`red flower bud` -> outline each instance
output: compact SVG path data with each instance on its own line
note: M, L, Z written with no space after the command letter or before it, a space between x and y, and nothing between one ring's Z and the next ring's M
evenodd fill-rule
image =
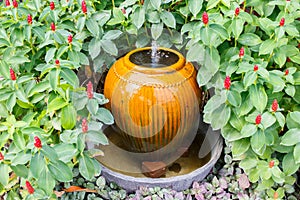
M27 20L28 24L30 24L31 26L32 22L32 16L29 14L28 13Z
M300 43L298 43L298 48L300 48Z
M57 59L56 58L55 63L58 67L60 65L60 61Z
M244 51L244 47L241 47L239 53L239 57L242 58L243 57L245 52Z
M285 71L285 72L286 77L289 73L289 70L287 68Z
M68 43L72 43L73 37L71 34L68 36Z
M275 113L277 111L278 107L278 103L276 99L274 99L272 105L272 109Z
M51 2L50 3L50 9L53 10L55 9L55 5L53 1Z
M144 4L144 0L142 0L140 2L142 6Z
M286 62L291 62L290 58L288 57L287 56Z
M26 184L25 182L26 186L27 190L28 190L29 194L33 194L34 193L34 189L30 183L30 182L26 180Z
M275 200L278 199L279 195L277 191L275 191L273 197Z
M224 88L227 90L229 90L231 85L231 81L229 76L226 76L225 80L224 81Z
M87 9L86 2L83 0L81 5L82 9L82 11L85 15L87 13Z
M273 160L272 159L269 163L269 168L270 168L274 167L275 161Z
M256 125L259 125L261 122L262 118L260 114L258 115L257 116L255 120Z
M13 7L16 8L18 7L18 2L15 0L13 0Z
M282 26L284 26L285 22L285 18L281 18L279 25Z
M34 146L37 148L42 148L42 144L40 139L38 138L40 137L35 136L34 139Z
M5 3L7 7L10 6L10 1L8 0L6 0Z
M254 66L253 70L256 71L258 70L258 65L254 65Z
M125 16L126 12L125 8L121 8L122 13L123 13Z
M208 15L205 11L202 16L202 20L205 25L207 25L209 21Z
M4 158L4 157L2 153L0 151L0 161L5 159Z
M91 81L89 81L87 85L87 95L89 99L92 99L93 97L93 85Z
M14 71L11 67L9 70L10 70L10 76L11 80L14 80L12 81L16 80L16 76Z
M85 133L88 131L88 124L86 119L85 117L82 121L82 132Z
M54 22L51 22L50 26L52 31L55 31L56 30L56 26L55 26Z
M238 16L240 12L240 8L238 6L235 10L235 16Z

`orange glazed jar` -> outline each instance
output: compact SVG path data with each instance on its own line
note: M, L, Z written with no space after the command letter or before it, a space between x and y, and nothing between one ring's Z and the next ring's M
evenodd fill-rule
M184 57L178 52L174 50L166 48L159 48L157 52L159 59L154 62L151 47L146 47L133 50L123 57L116 61L110 69L105 80L104 91L104 96L110 100L106 107L111 110L115 119L115 123L119 129L123 140L130 150L136 152L150 152L158 150L167 145L172 143L172 147L177 149L184 145L184 140L192 140L195 138L187 138L189 134L197 132L199 121L199 107L201 99L201 91L197 84L196 77L196 71L191 63L187 63Z

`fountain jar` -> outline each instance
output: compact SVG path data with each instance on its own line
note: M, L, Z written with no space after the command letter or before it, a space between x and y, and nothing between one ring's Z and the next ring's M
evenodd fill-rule
M119 129L125 144L129 147L130 151L137 152L150 152L158 150L168 145L172 145L171 150L177 149L185 145L184 140L187 142L194 139L186 135L198 130L199 118L199 107L201 99L201 89L198 87L196 79L196 71L193 65L185 60L181 53L171 49L163 48L158 48L158 55L160 58L157 63L153 63L151 59L151 47L146 47L133 50L115 62L108 72L105 82L104 89L104 95L109 99L109 103L106 105L111 111L115 119L115 124Z

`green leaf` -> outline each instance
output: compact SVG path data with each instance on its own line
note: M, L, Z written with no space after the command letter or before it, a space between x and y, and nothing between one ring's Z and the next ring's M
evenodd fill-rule
M101 43L99 39L95 38L94 38L89 42L88 51L89 49L89 53L92 59L94 59L100 54L101 50Z
M102 131L99 131L89 130L86 136L87 141L94 143L96 143L104 145L108 145L108 140L107 138Z
M67 182L72 181L73 175L72 171L68 165L63 162L59 160L60 161L58 161L54 163L50 162L48 165L49 170L54 178L59 181L62 182Z
M23 64L27 62L31 62L30 61L27 57L20 55L16 55L18 56L13 56L7 60L8 63L15 64Z
M53 189L54 189L56 183L55 179L54 179L49 171L45 168L44 168L41 173L39 179L37 181L39 188L43 189L47 194L51 195L53 193Z
M100 30L97 22L93 18L89 18L86 22L86 26L89 31L94 37L98 37L100 32Z
M6 102L6 106L7 110L11 113L16 103L16 96L13 92L9 97Z
M239 166L245 170L251 169L256 167L257 165L257 160L253 158L249 158L245 157L247 158L241 160L239 164Z
M209 28L217 34L223 39L224 39L224 40L229 38L229 35L227 31L222 25L218 24L209 24Z
M78 18L76 25L79 32L83 32L82 31L85 25L86 17L84 16L82 16Z
M15 172L17 176L25 178L29 177L28 176L28 171L29 171L27 166L23 165L18 165L14 166L11 166L11 169Z
M35 94L39 93L43 93L44 92L48 89L50 89L50 84L48 80L46 81L44 81L40 82L33 87L30 91L28 95L28 97L30 97Z
M269 39L261 43L259 50L259 55L262 55L271 54L276 46L276 41L271 39Z
M79 81L78 77L74 71L70 69L66 68L62 68L60 72L60 74L61 78L68 82L71 85L75 88L78 88L79 86Z
M15 166L20 164L24 164L23 165L28 163L30 160L32 155L29 153L21 152L17 154L16 155L11 161L12 164L11 165Z
M275 115L276 119L281 127L283 128L285 124L285 117L282 113L278 112L275 112Z
M59 159L60 160L66 163L70 162L71 159L76 156L77 152L77 150L75 146L76 145L70 144L61 143L56 145L55 144L54 148L58 155ZM73 142L76 143L76 142L77 141Z
M151 34L153 39L156 40L159 38L162 33L163 29L163 23L159 23L155 24L152 24L151 29Z
M96 118L105 124L110 125L114 123L114 119L113 116L110 111L102 107L100 108L99 108L95 116Z
M47 107L47 111L48 113L54 111L56 111L66 106L67 104L68 106L68 102L66 102L63 98L59 96L60 97L57 97L50 102Z
M55 41L60 44L63 44L65 40L64 36L58 31L55 31L53 35Z
M150 2L154 9L155 8L157 10L159 10L161 4L161 0L150 0Z
M294 96L296 92L296 90L294 86L292 85L287 85L285 89L285 91L290 97L294 97Z
M272 70L269 74L269 83L272 84L273 88L273 93L277 92L281 92L284 89L285 85L285 81L279 76L277 76L279 75L275 73L277 72L272 72Z
M40 153L36 153L31 159L29 168L31 173L32 173L33 177L37 179L40 177L40 174L45 167L46 165L43 155Z
M255 46L261 43L262 43L262 42L259 36L255 34L251 33L246 33L242 34L238 39L238 42L243 45L248 46Z
M118 50L115 44L115 43L110 40L101 40L100 42L101 46L105 52L109 53L110 55L117 56L118 54Z
M48 145L43 145L41 149L42 154L46 157L53 163L54 163L58 161L58 156L56 152L53 147L52 147Z
M253 124L247 124L244 126L243 127L241 131L242 136L245 137L249 137L255 134L256 132L257 134L257 126Z
M237 157L242 155L243 154L249 149L250 145L249 139L242 139L240 140L234 141L232 144L232 151L233 157Z
M85 179L90 180L94 177L95 173L96 173L95 170L92 159L87 155L84 153L80 156L79 161L79 171L80 173Z
M56 48L52 47L54 48L49 48L51 49L47 50L45 58L46 63L49 63L54 57L56 50Z
M163 23L167 26L171 28L176 28L176 22L175 18L172 13L165 10L163 12L162 10L160 17Z
M203 2L203 0L189 0L188 3L189 10L190 10L194 17L196 17L198 13L199 13L202 8Z
M293 153L289 153L285 155L283 159L282 164L283 172L287 175L289 176L290 175L294 174L298 170L300 165L295 163L294 156L293 158Z
M263 131L257 131L250 139L251 146L253 151L259 155L261 155L265 152L261 151L263 148L265 148L265 135Z
M136 29L140 29L144 23L145 21L145 9L144 11L143 7L137 7L134 11L132 15L132 23L138 28Z
M59 83L59 79L60 69L55 68L53 69L49 72L49 81L50 85L53 90L56 90Z
M266 129L271 126L276 122L276 118L270 113L268 112L266 112L262 114L262 120L261 122L264 128L265 129Z
M241 105L242 101L240 93L234 90L229 90L227 94L227 99L229 103L235 107L239 107Z
M297 143L295 147L294 148L293 154L295 162L297 163L295 164L300 164L300 143Z
M73 105L72 104L68 104L68 105L62 108L61 115L61 126L65 129L73 129L76 124L77 113Z
M186 59L190 62L196 62L200 63L204 61L205 49L203 45L197 42L198 43L196 43L190 47L187 53Z
M8 165L6 164L0 163L0 182L3 186L7 186L9 181L9 175L10 169Z
M108 31L104 34L103 39L108 40L113 40L118 38L123 32L119 30L110 30Z
M279 144L287 146L292 146L300 142L300 136L299 138L300 133L300 129L298 128L294 128L289 130L282 136L281 141L281 143Z
M15 145L20 149L26 149L26 142L24 136L21 132L15 132L13 135L13 140Z
M97 112L99 107L98 103L96 99L89 99L87 104L87 108L89 112L93 115L96 115Z
M235 17L232 21L232 22L230 27L236 39L238 39L243 30L244 26L244 22L245 24L244 20L236 18Z
M111 10L99 10L98 12L94 13L93 17L97 20L100 26L103 27L107 22L110 18L111 14Z
M213 122L212 120L211 125L214 131L221 128L226 125L229 119L230 119L231 111L230 107L225 105L225 104L220 105L217 109L212 112L212 116Z
M246 72L246 73L243 80L244 87L247 88L251 85L255 83L257 79L257 73L253 71L250 71Z
M261 113L263 113L263 112L266 107L268 99L268 97L263 86L259 85L251 85L249 90L250 94L250 99L253 106Z
M209 10L217 6L220 2L220 0L208 0L207 8L205 9Z
M80 64L83 65L89 65L90 64L89 61L88 57L83 53L79 52L79 55L78 53L80 60Z

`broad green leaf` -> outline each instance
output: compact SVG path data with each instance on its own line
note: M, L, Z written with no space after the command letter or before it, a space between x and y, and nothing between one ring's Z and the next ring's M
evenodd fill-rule
M110 125L114 123L114 119L113 116L110 111L105 108L101 107L102 108L99 108L95 116L96 118L105 124Z
M257 165L257 160L253 158L246 158L248 157L244 158L244 159L240 161L239 166L245 170L252 169L250 168L255 168Z
M23 64L27 62L31 62L30 61L27 57L20 55L16 55L18 56L13 56L7 60L8 63L13 64Z
M110 30L108 31L104 34L103 39L108 40L114 40L118 38L123 32L119 30Z
M44 168L41 173L39 179L38 178L37 182L39 186L39 188L43 189L47 194L51 195L53 192L56 182L54 178L52 176L50 172L51 171L49 171L45 168Z
M57 153L54 149L54 148L50 146L45 144L46 145L43 145L41 149L41 153L53 163L57 162L58 161L58 157Z
M163 23L167 26L171 28L176 28L176 22L175 18L172 13L165 10L163 12L162 10L160 17Z
M58 161L54 163L50 162L48 165L48 168L52 175L55 179L61 182L67 182L72 181L73 175L72 171L68 165L63 162L59 160L60 161Z
M31 159L29 168L34 178L39 179L40 175L40 174L45 167L46 165L43 155L40 153L36 153Z
M230 27L232 32L236 39L238 39L243 30L244 26L244 22L245 24L244 20L236 18L235 17L232 21L231 25Z
M297 163L295 164L300 164L300 143L297 143L295 147L294 148L293 154L295 162Z
M60 160L66 163L70 161L75 155L76 157L77 151L77 150L75 146L76 145L70 144L61 143L56 145L55 144L54 148L58 155L59 159Z
M30 153L21 152L17 154L16 155L11 161L13 166L19 165L19 164L23 165L28 163L30 160L32 156Z
M252 135L250 139L252 150L259 155L261 155L264 153L260 151L265 147L265 135L263 131L258 131L253 135Z
M6 102L6 106L7 110L11 113L16 103L16 96L13 92L9 97Z
M268 97L263 86L259 85L251 85L249 90L250 94L250 99L253 106L261 113L263 113L263 112L266 107L268 99Z
M76 26L79 32L81 32L83 29L85 25L86 21L86 17L84 16L80 16L82 17L79 17L77 21Z
M212 116L213 122L212 120L211 125L214 131L221 128L226 125L229 119L230 119L231 111L230 107L225 105L225 104L220 105L217 109L213 111Z
M156 40L159 38L162 33L163 29L163 23L159 23L155 24L152 24L151 29L151 34L153 39Z
M24 136L21 132L15 132L13 135L13 140L15 145L20 149L26 149L26 142Z
M269 83L272 84L273 88L273 93L277 92L281 92L284 89L285 85L285 81L279 76L274 72L271 71L269 75Z
M232 144L232 151L233 157L237 157L242 155L243 154L248 150L250 146L250 142L249 139L243 139L235 141Z
M275 115L276 119L281 127L283 128L285 124L285 117L282 113L278 112L275 112Z
M79 81L78 77L74 71L70 69L66 68L62 68L60 72L60 74L61 78L65 80L71 85L75 88L78 88L79 86Z
M98 103L96 99L89 99L87 104L87 108L89 112L93 115L96 115L97 112L99 107Z
M92 160L89 156L84 153L80 156L79 161L79 171L80 173L85 179L90 180L94 177L96 172L95 171L95 170Z
M134 11L132 15L132 23L137 27L135 28L140 29L144 23L145 21L145 11L143 7L137 7Z
M209 24L209 28L217 34L224 40L229 38L229 35L227 31L222 25L218 24Z
M255 83L257 79L257 73L253 71L250 71L246 72L246 73L243 80L244 87L247 88L251 85Z
M230 142L238 140L243 138L243 137L240 132L241 131L239 131L231 126L232 125L227 124L226 126L221 129L221 133L224 138L228 141Z
M285 89L285 91L289 96L294 97L294 96L296 92L295 87L292 85L287 85Z
M279 144L287 146L292 146L300 142L300 136L299 138L300 130L299 128L292 128L294 129L290 129L282 136L281 141L281 143Z
M23 165L18 165L14 166L11 166L11 169L15 172L17 176L24 178L27 178L28 176L28 171L29 171L27 166Z
M86 22L86 26L89 31L94 37L98 37L100 32L100 30L97 22L93 18L89 18Z
M98 22L101 27L105 25L110 18L111 14L111 10L101 10L97 12L92 16L98 21Z
M229 122L231 126L232 126L239 131L241 131L243 127L246 122L244 118L242 117L238 117L235 112L232 112L231 118L230 118Z
M61 113L61 126L65 129L73 129L76 124L77 113L73 105L72 104L68 104L68 105L62 108Z
M150 0L150 2L154 9L155 8L157 10L159 10L161 4L161 0Z
M42 93L49 89L50 89L50 84L48 80L46 81L44 81L40 82L31 89L28 95L28 97L30 97L35 94L40 93Z
M83 53L79 52L79 55L78 53L80 60L80 64L85 65L89 65L90 64L89 61L88 57Z
M10 169L8 165L3 163L0 163L0 182L3 186L7 186L9 181L9 175Z
M198 42L196 43L190 47L187 53L186 59L191 62L196 62L200 63L204 61L205 49L203 45L198 43Z
M264 128L265 129L266 129L271 126L276 122L276 118L270 113L268 112L266 112L262 114L262 120L261 122Z
M190 10L194 17L196 17L198 13L199 13L202 8L203 2L203 0L189 0L188 3L189 10Z
M108 140L107 138L102 131L97 131L89 130L87 133L86 137L87 141L94 143L96 143L104 145L108 145Z
M53 35L54 39L57 43L62 44L65 42L65 38L59 31L55 31Z
M261 43L262 43L262 42L259 36L255 34L251 33L246 33L242 34L238 39L238 42L243 45L250 46L255 46Z
M80 59L79 54L77 51L69 51L68 54L69 60L73 61L72 62L77 64L78 63L79 64L80 63Z
M208 0L207 8L205 9L209 10L215 7L219 4L220 0Z
M255 134L256 132L257 134L257 126L253 124L247 124L244 126L243 127L241 131L242 136L245 137L249 137Z
M67 104L68 106L68 102L67 102L61 97L57 97L51 101L48 105L47 107L47 111L48 113L54 111L56 111L66 106Z
M51 49L47 50L45 58L46 63L49 63L54 57L56 50L56 48L52 47L54 48L49 48Z
M287 175L291 175L295 173L299 169L300 165L298 163L297 165L294 159L293 154L294 153L289 153L285 155L283 159L282 164L283 172Z
M259 54L262 55L271 54L276 46L276 41L271 39L269 39L261 43L259 50Z
M117 56L118 54L118 50L115 44L115 43L110 40L101 40L100 42L101 46L105 52L109 53L110 55Z
M234 90L229 90L227 94L227 99L229 103L235 107L239 107L241 105L242 101L240 93Z
M60 79L59 75L60 73L60 69L55 68L53 69L49 72L49 81L50 85L53 90L56 90L59 83L59 79Z
M99 39L95 38L93 38L90 42L88 46L89 53L92 59L94 59L100 54L101 50L101 43Z

